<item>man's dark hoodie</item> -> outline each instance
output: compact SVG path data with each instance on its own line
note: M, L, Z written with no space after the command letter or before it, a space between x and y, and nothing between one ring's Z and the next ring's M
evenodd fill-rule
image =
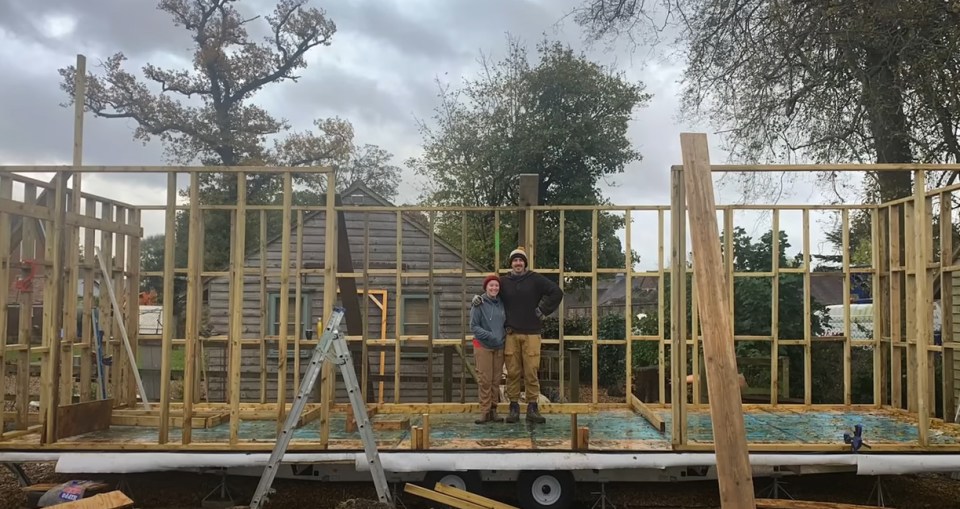
M506 327L516 333L525 334L540 334L542 330L542 324L540 316L547 316L557 309L563 297L563 292L560 287L539 273L527 270L518 275L512 272L500 278L501 289L500 296L504 303L506 314ZM538 307L541 314L536 313Z

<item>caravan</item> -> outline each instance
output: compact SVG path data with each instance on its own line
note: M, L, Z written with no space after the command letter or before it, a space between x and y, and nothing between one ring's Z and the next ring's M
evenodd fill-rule
M851 340L874 340L874 303L849 303L850 329ZM818 313L819 317L824 317L824 330L821 336L845 336L845 323L844 304L826 306L826 313ZM942 313L940 301L935 301L933 308L933 328L935 344L940 344L940 334L942 327Z

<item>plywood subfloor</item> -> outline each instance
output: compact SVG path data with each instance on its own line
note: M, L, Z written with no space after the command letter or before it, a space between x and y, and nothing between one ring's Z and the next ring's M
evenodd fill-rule
M813 446L843 446L843 433L852 432L855 424L862 424L867 444L909 445L917 440L915 417L893 410L784 409L750 408L744 411L748 442L754 444L784 445L783 451L791 451L797 444ZM450 413L429 415L429 446L431 450L510 450L514 451L571 450L571 417L566 414L544 414L547 424L531 425L524 421L514 424L501 423L481 425L474 424L475 414ZM578 426L589 428L589 449L593 451L670 451L670 408L656 407L655 411L666 423L666 432L662 434L640 415L628 409L604 409L578 415ZM145 426L112 426L107 430L92 432L62 440L60 446L81 449L86 445L101 449L114 444L125 450L137 450L141 444L145 448L157 443L158 428ZM361 450L362 446L358 432L347 432L344 414L333 414L331 418L329 450ZM240 423L240 440L246 443L272 444L276 428L275 420L248 420ZM712 439L709 410L691 408L688 412L688 439L691 444L708 444ZM375 432L381 450L410 450L410 429L380 429ZM193 429L193 443L223 444L223 451L229 451L229 422L207 429ZM960 446L960 426L935 423L931 425L931 445ZM320 442L320 423L315 420L294 431L293 445ZM373 421L409 419L410 426L422 426L421 414L386 414L374 414ZM181 442L180 428L170 428L170 444Z

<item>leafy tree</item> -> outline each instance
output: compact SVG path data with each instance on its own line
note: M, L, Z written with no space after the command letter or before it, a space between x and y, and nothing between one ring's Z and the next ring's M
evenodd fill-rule
M496 64L484 60L484 71L478 79L468 80L460 90L443 89L433 128L421 123L425 154L408 162L418 174L429 178L421 198L426 204L456 206L516 206L520 173L539 174L539 204L607 204L597 187L598 179L624 171L625 165L640 158L625 134L634 109L650 100L640 84L629 83L622 75L611 72L558 43L542 42L537 49L539 59L534 66L528 61L526 48L511 40L507 57ZM474 260L490 263L493 259L495 241L504 243L498 265L503 266L517 233L517 214L502 213L500 237L495 239L493 214L467 214L467 254ZM566 213L564 265L567 271L589 271L592 264L591 245L591 213ZM556 267L559 256L559 214L538 214L536 265ZM598 224L600 266L625 266L623 248L613 233L623 224L623 219L602 213ZM459 247L462 233L461 217L438 216L437 226L441 236Z
M677 32L677 45L687 57L683 109L690 114L706 112L725 136L735 157L748 161L797 155L819 163L874 161L879 163L922 162L956 162L960 157L957 133L960 122L960 90L954 77L960 72L960 12L955 3L936 0L830 0L819 2L802 1L740 0L733 2L717 0L585 0L575 16L595 39L645 33L661 36L660 26ZM874 174L869 198L888 200L910 194L911 181L909 172L887 172ZM941 183L955 181L957 174L943 174Z
M363 177L375 190L391 199L396 193L399 169L389 164L390 154L374 146L354 147L351 123L339 118L315 119L315 131L290 132L291 126L254 103L255 95L267 86L298 80L298 72L307 66L306 55L316 47L330 46L336 27L323 10L307 7L307 0L279 0L272 13L263 16L270 34L260 43L249 37L248 26L262 16L244 17L234 6L237 0L160 0L158 8L170 14L174 23L191 33L194 46L193 69L165 69L148 63L142 70L144 82L122 66L127 57L120 51L103 62L103 75L88 74L85 107L99 118L129 119L137 123L133 138L146 142L159 137L170 163L236 166L261 165L292 166L340 166L347 170L337 182L344 187L351 183L342 177ZM230 214L226 212L205 212L206 268L223 269L229 258ZM234 204L237 194L235 173L202 174L200 191L203 204ZM283 179L276 175L248 175L248 202L258 204L278 204ZM320 200L326 185L324 176L298 174L296 202L303 203ZM177 227L178 263L183 266L186 252L186 214L180 214ZM73 99L76 69L72 66L60 69L63 90ZM259 228L251 227L247 233L248 248L258 244ZM279 218L272 214L270 232L278 226ZM250 217L248 227L257 225L257 217Z

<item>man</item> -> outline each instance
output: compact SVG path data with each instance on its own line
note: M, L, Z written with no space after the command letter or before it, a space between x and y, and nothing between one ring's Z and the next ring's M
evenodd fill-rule
M540 391L538 372L540 361L542 318L554 312L562 301L563 293L559 286L540 274L528 269L528 261L525 251L520 247L510 253L509 262L512 271L507 275L500 277L501 290L500 295L506 311L506 341L504 353L507 370L506 396L510 403L506 422L514 423L519 422L519 398L522 379L527 402L526 420L533 423L545 423L545 418L539 413L538 402ZM478 295L472 300L475 306L479 304L480 299Z

